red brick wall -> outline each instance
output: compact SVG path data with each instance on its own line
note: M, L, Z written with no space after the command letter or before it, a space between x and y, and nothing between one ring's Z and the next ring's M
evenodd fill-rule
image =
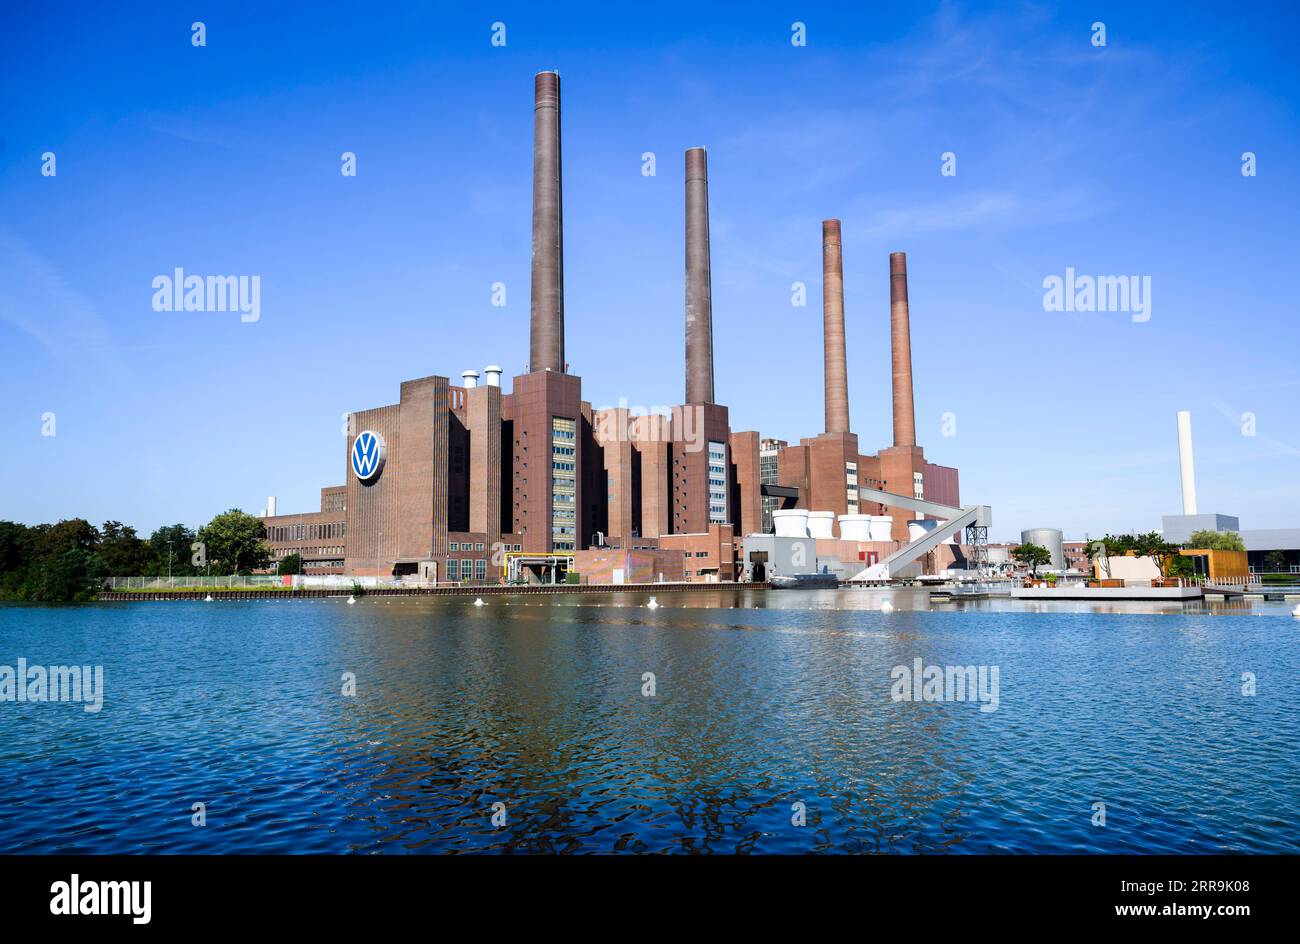
M399 406L394 405L353 413L344 460L347 465L347 551L344 573L359 575L375 575L377 571L386 572L383 561L393 559L397 555L399 490L402 445L400 439ZM365 430L374 430L384 437L387 447L386 465L379 478L366 485L357 480L351 469L349 455L357 434Z
M552 551L552 417L571 418L580 428L582 418L581 381L577 376L549 371L526 374L514 378L513 396L514 426L516 441L515 471L518 477L514 485L516 505L515 532L521 535L524 550L535 553ZM577 475L575 506L580 518L583 513L583 475ZM582 471L584 461L582 436L575 438L576 466ZM577 533L577 547L582 548L590 536ZM575 527L581 532L581 520L575 520Z
M900 446L880 450L879 455L883 490L909 497L914 497L914 472L924 472L925 461L922 447L912 446ZM909 539L906 522L919 516L912 510L889 506L885 512L894 518L892 536L895 541L907 543Z
M759 475L759 434L756 430L731 433L730 446L733 472L730 497L733 521L739 535L761 532L761 501Z
M623 582L628 583L653 583L658 581L661 575L665 582L674 582L683 580L683 556L678 550L654 550L589 549L575 552L573 569L578 573L583 583L600 584L609 584L613 582L613 571L621 568L624 572Z
M279 561L290 554L297 553L303 557L306 574L339 574L344 571L341 565L332 562L344 560L346 543L346 519L343 511L322 511L260 518L267 531L266 543L272 548L272 565L266 572L274 572ZM331 562L329 566L323 566L323 562Z
M735 563L734 529L729 525L713 525L704 533L666 535L660 538L661 548L682 553L683 579L689 582L703 582L709 579L699 571L716 571L719 581L734 581L736 572Z
M672 421L672 449L673 507L671 525L672 533L701 533L709 529L708 472L708 441L723 442L728 455L723 466L730 466L728 408L714 404L689 404L674 407ZM734 510L729 508L728 512L734 521Z
M928 500L950 505L956 507L960 507L960 495L957 469L926 462L923 469L925 488L925 495Z

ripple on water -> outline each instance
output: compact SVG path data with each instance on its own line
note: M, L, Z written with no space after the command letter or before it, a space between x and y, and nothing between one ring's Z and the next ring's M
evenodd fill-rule
M494 597L483 608L455 599L344 607L330 600L220 606L124 604L70 608L0 607L0 662L103 664L105 710L91 715L74 705L0 704L0 852L1014 852L1299 852L1295 706L1300 686L1293 636L1272 619L1212 619L1209 615L895 611L886 615L854 596L854 609L799 609L796 595L682 594L656 611L575 596L527 607ZM890 670L920 657L928 664L998 666L999 710L984 714L973 704L893 703ZM1244 670L1259 675L1258 696L1239 692ZM356 697L340 694L345 671L356 674ZM206 804L207 826L191 825L195 803ZM1106 827L1091 825L1097 802L1106 803ZM655 697L641 695L646 672L655 674ZM505 826L490 821L497 802L505 804Z

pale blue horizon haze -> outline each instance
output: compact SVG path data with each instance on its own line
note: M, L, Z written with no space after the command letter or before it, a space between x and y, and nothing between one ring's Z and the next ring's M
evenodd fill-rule
M230 4L9 4L0 15L0 312L6 457L0 477L0 520L120 519L146 533L172 521L196 526L231 506L257 513L273 493L282 513L316 510L319 487L345 481L341 414L396 402L401 380L501 364L507 388L528 360L533 74L548 68L562 73L566 356L591 404L669 405L683 399L683 149L702 144L709 153L716 398L730 407L732 428L793 441L822 431L821 220L842 219L851 418L864 453L890 444L888 253L907 252L918 438L931 461L960 468L962 502L993 505L997 540L1031 527L1063 527L1068 537L1153 528L1180 509L1175 411L1192 411L1200 511L1239 515L1243 528L1300 526L1300 436L1296 261L1300 148L1295 9L1286 5L916 3L856 8L801 2L714 9L698 4L442 7L429 4ZM154 311L152 280L179 267L191 274L261 276L261 320L242 324L237 313ZM1072 268L1081 274L1150 276L1150 321L1122 313L1044 311L1043 280ZM792 306L792 283L807 283L807 307ZM205 22L207 46L191 45L192 21ZM791 45L793 22L806 24L807 46ZM43 153L56 154L57 176L42 176ZM347 151L356 153L356 177L339 173ZM956 176L941 175L943 153L956 154ZM1257 176L1242 175L1243 153L1256 154ZM491 305L494 282L506 285L506 306ZM1106 24L1106 47L1092 45L1095 21ZM506 46L491 44L496 21L505 23ZM655 153L656 175L643 175L643 153ZM52 411L57 435L41 435Z

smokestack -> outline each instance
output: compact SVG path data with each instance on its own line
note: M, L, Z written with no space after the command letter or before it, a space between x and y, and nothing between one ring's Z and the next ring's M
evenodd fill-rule
M1183 515L1197 515L1197 504L1195 484L1190 411L1178 411L1177 422Z
M500 387L501 383L502 367L495 365L491 365L484 368L485 380L486 385L492 387Z
M276 516L276 496L269 496L267 500L267 516L272 517Z
M478 371L470 370L462 371L462 386L467 389L473 389L477 387L477 382L479 375Z
M560 99L560 78L557 72L538 72L535 79L534 157L532 238L530 370L564 372L564 344Z
M912 376L906 256L902 251L890 254L892 380L894 447L914 447L916 443Z
M823 220L823 282L825 431L829 433L848 433L850 429L848 401L841 234L840 220Z
M706 151L700 146L685 151L686 327L686 404L710 404L714 402L710 260L707 172Z

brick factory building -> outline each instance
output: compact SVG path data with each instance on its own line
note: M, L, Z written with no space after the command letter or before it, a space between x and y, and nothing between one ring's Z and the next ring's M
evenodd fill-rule
M857 500L858 483L957 506L957 471L928 462L914 436L905 256L890 256L893 366L894 445L864 456L849 425L839 220L823 223L826 430L795 445L730 428L728 409L715 401L707 160L703 147L685 151L685 386L683 403L660 415L619 408L594 410L565 359L559 75L544 71L535 77L530 365L505 392L500 367L462 372L459 385L437 375L402 382L397 402L349 414L345 485L323 488L321 512L276 516L273 504L262 519L276 559L301 552L307 573L419 578L428 581L554 580L567 571L592 582L667 580L732 581L742 574L739 545L745 534L767 532L779 503L841 514L891 514L894 540L906 541L912 513ZM784 499L763 492L777 486Z
M343 485L321 488L320 511L276 516L273 498L262 520L266 530L267 543L272 547L272 566L291 554L299 554L303 560L305 574L342 574L344 565L346 518L345 511L346 489Z

